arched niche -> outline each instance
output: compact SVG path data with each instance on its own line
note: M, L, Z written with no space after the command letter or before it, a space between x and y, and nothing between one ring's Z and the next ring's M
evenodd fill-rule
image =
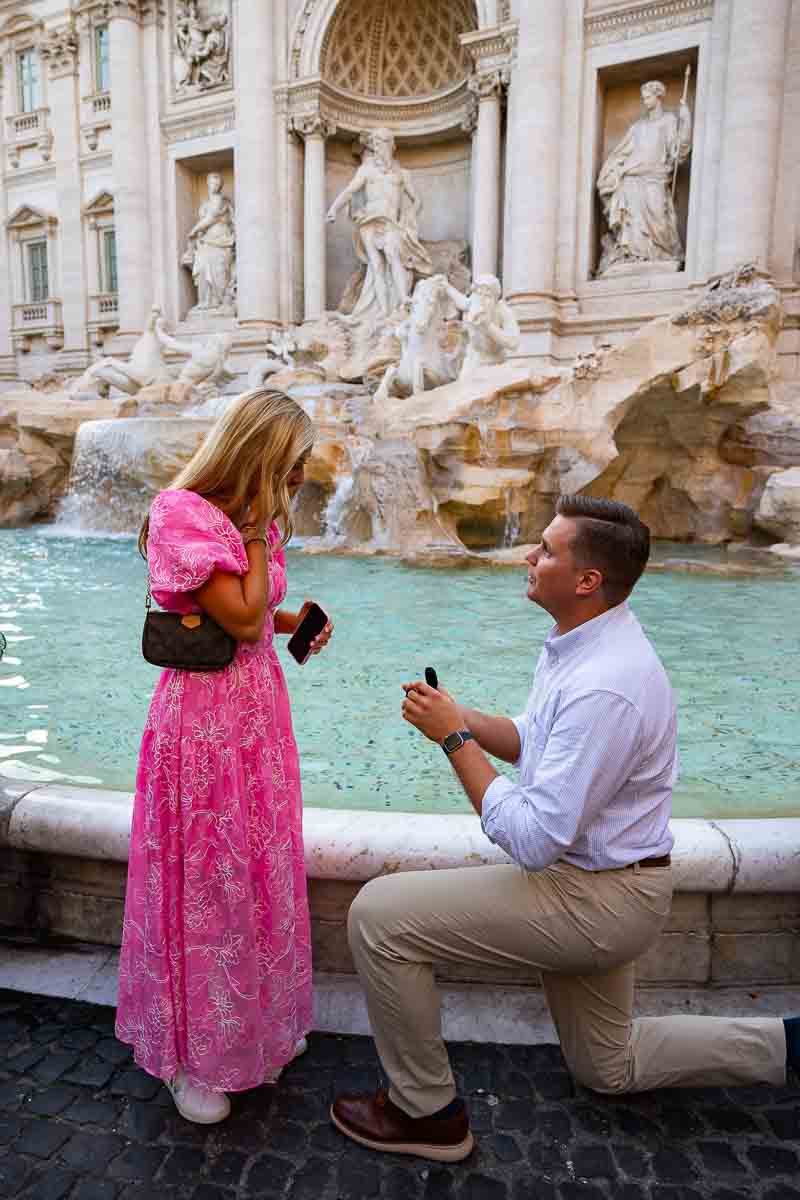
M347 8L351 0L304 0L299 9L292 32L290 43L289 82L320 76L324 46L339 11ZM509 9L508 0L467 0L472 16L467 28L474 30L495 24L497 20L508 19ZM461 0L428 0L431 4L444 10L460 4ZM407 12L413 5L398 5L391 0L386 7ZM384 7L382 0L375 0L375 6Z

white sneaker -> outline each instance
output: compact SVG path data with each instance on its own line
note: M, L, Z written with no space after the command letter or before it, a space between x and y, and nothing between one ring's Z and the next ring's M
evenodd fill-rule
M220 1122L229 1116L231 1108L228 1096L223 1092L214 1092L191 1084L187 1079L183 1070L179 1068L174 1078L164 1082L171 1093L177 1109L181 1116L188 1121L199 1124L208 1125Z
M307 1052L308 1048L307 1040L304 1036L296 1043L294 1052L288 1063L282 1068L278 1070L270 1082L276 1083L286 1066Z
M302 1037L296 1044L295 1050L291 1061L294 1061L308 1051L308 1044L306 1038Z

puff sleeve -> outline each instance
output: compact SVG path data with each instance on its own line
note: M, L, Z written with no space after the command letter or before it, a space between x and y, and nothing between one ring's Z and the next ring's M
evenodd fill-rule
M248 570L249 564L239 531L226 515L198 494L185 490L167 490L158 495L151 506L147 553L152 595L158 605L169 611L196 611L198 607L190 595L204 584L216 569L243 576Z

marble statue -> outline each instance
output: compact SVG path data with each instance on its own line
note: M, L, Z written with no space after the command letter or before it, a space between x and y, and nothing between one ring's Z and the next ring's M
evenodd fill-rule
M392 395L406 397L452 382L456 378L458 353L447 349L447 318L452 310L451 286L445 275L439 274L420 281L416 286L411 301L407 303L407 315L396 330L402 348L400 362L389 366L375 395L375 403L383 403Z
M663 82L651 81L641 87L641 96L646 115L635 122L604 163L598 177L597 188L603 203L608 232L603 239L603 250L597 274L602 275L644 264L657 264L677 270L685 254L678 229L674 198L674 187L678 165L689 157L692 141L692 119L686 100L686 89L677 113L664 111L663 100L666 90Z
M418 219L421 203L409 172L400 167L395 157L395 138L389 129L378 129L362 137L366 147L364 160L350 183L335 200L328 213L328 222L334 222L343 207L349 204L356 254L367 270L360 294L351 314L355 319L380 319L396 311L410 298L416 276L429 276L434 272L431 260L418 235Z
M207 384L215 387L231 381L235 376L235 370L228 361L228 354L233 341L233 333L220 333L212 335L203 341L189 342L181 342L167 332L163 320L160 316L155 323L155 333L161 346L176 353L187 356L187 361L182 367L177 378L177 383L200 387Z
M186 0L178 8L176 15L175 50L175 80L178 93L207 90L227 84L230 80L230 54L229 19L226 13L213 14L206 20L202 20L198 13L197 0Z
M295 360L294 356L298 348L294 337L290 331L284 330L274 333L266 345L267 355L252 366L248 374L248 389L254 389L262 387L266 379L279 372L286 370L293 370L295 366Z
M448 284L448 295L462 314L467 344L459 378L464 378L480 367L503 364L509 354L518 348L520 340L520 328L511 307L502 299L502 289L498 279L490 274L476 277L468 297Z
M198 296L198 302L192 312L215 312L221 315L235 315L235 249L236 241L233 202L224 194L222 176L215 171L207 176L208 198L200 207L198 220L188 234L188 244L182 263L190 267Z
M172 379L163 357L161 341L157 332L157 326L161 319L161 309L157 306L153 306L148 317L144 331L136 343L127 362L111 357L104 357L94 363L69 386L68 393L75 396L81 393L106 394L109 388L113 387L131 396L136 395L140 390L153 384L171 383Z

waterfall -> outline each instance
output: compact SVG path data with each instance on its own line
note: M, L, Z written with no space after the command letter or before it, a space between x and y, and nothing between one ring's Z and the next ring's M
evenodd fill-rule
M334 491L325 509L323 517L323 535L327 538L338 539L344 536L344 530L340 527L347 512L348 502L352 494L355 480L353 474L346 474L339 477Z
M209 418L173 417L115 419L84 422L77 431L67 495L61 503L55 525L64 532L130 533L137 531L154 495L165 487L195 452L213 423Z
M325 509L323 516L323 539L331 541L338 541L346 537L345 521L350 512L350 503L359 469L371 453L371 443L365 438L356 438L348 437L345 446L349 460L348 468L341 471L336 480L334 491Z
M502 546L503 548L508 549L512 548L519 539L521 527L521 513L512 511L512 500L513 494L511 490L505 491L505 523Z

